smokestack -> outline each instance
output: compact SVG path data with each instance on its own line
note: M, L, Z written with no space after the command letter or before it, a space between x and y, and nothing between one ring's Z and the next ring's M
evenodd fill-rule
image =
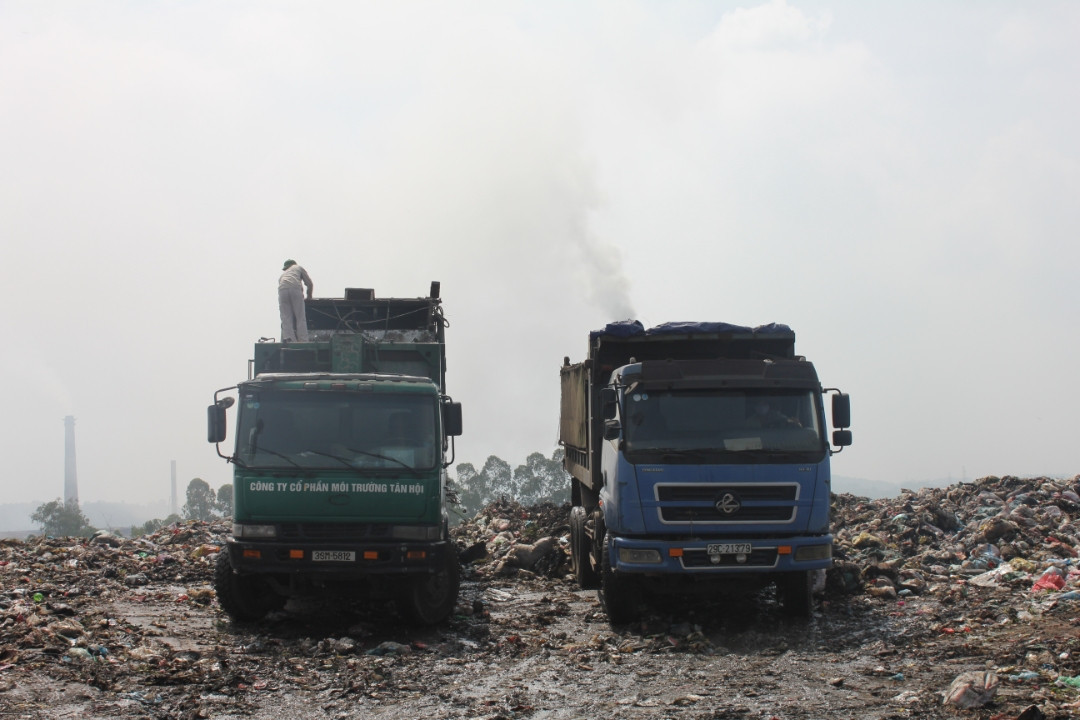
M177 505L177 497L176 460L171 460L171 484L170 507L170 514L178 514Z
M65 489L64 496L65 504L71 503L78 504L78 497L76 465L74 429L75 420L74 416L66 416L64 420L65 430Z

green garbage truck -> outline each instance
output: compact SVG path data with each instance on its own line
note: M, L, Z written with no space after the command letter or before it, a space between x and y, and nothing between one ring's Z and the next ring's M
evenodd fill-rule
M246 380L217 391L208 410L208 439L233 467L233 531L217 561L213 582L220 604L233 619L251 621L284 607L290 597L337 592L371 599L391 598L408 621L426 625L441 623L453 612L459 592L459 567L455 547L448 533L446 468L453 462L455 437L462 433L461 406L446 393L445 319L436 281L425 298L376 298L372 289L348 288L344 297L307 299L308 341L283 343L263 338L255 344ZM227 435L227 410L236 405L235 432L229 455L221 451Z

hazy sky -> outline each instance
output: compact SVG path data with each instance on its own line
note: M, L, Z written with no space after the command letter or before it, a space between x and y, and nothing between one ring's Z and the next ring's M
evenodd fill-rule
M1080 473L1080 332L1076 276L1080 262L1080 5L1072 2L533 2L0 2L0 226L5 270L3 321L2 502L43 501L63 495L64 415L75 415L80 498L142 502L168 499L170 462L176 459L181 492L196 475L216 487L231 480L231 469L205 440L205 411L214 391L243 379L255 339L280 336L275 285L284 258L296 258L314 278L316 297L340 297L345 287L372 287L378 296L421 296L439 279L448 319L448 391L464 406L465 431L456 458L480 466L492 453L517 466L533 450L550 454L557 445L558 369L564 356L583 358L589 330L632 316L650 326L675 319L790 324L825 384L852 394L854 445L833 459L835 474L916 485L935 478Z

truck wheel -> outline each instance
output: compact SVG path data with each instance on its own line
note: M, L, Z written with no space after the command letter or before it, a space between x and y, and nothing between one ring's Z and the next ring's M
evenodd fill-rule
M584 508L580 506L571 507L570 522L571 555L574 575L580 589L597 589L600 584L600 576L590 562L590 554L592 543L585 530L587 515Z
M234 572L227 549L222 549L217 558L214 573L214 586L218 601L224 611L236 621L256 621L262 619L269 612L280 609L285 605L286 598L278 594L259 577L240 575Z
M602 546L599 598L608 616L609 623L613 625L619 625L632 622L640 616L640 608L641 596L636 580L616 573L613 569L610 560L608 546L605 541Z
M801 571L799 572L787 573L785 577L777 580L777 590L784 612L791 617L807 618L811 615L813 607L813 571Z
M454 610L457 600L459 588L459 565L457 551L452 543L448 543L446 551L443 555L442 567L434 574L417 575L409 578L404 594L399 601L400 610L410 623L417 625L435 625L447 619Z

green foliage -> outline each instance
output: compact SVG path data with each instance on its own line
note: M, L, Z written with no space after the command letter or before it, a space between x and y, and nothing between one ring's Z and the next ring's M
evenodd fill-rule
M152 519L147 521L141 526L133 526L132 531L132 537L137 537L146 534L152 534L166 525L165 521L161 519Z
M131 535L133 538L156 532L162 528L182 520L178 514L172 513L164 519L151 519L142 525L136 526L132 526Z
M570 501L570 475L562 468L563 450L558 447L548 459L540 452L531 453L524 463L512 471L508 463L495 456L489 456L480 472L470 463L461 463L456 466L457 477L455 482L462 513L469 518L485 506L501 497L509 498L528 506L544 502L560 504Z
M562 448L557 448L549 459L538 452L530 454L523 465L519 465L514 471L514 499L526 506L547 502L559 505L570 501L571 476L563 469L563 460L564 452Z
M475 515L475 510L470 511L470 509L482 504L482 495L479 491L478 473L472 463L460 463L456 466L457 476L456 480L450 479L449 487L454 491L450 501L456 504L449 509L463 517Z
M66 502L58 499L41 505L31 514L31 520L40 525L43 533L47 535L58 536L71 536L88 537L94 533L96 529L89 524L89 520L82 512L77 502Z
M161 519L151 519L140 525L133 525L131 528L131 537L135 538L155 532L162 527L164 523Z
M220 516L224 518L232 518L233 512L234 493L232 484L226 483L221 486L217 491L216 496L215 508Z
M183 509L184 517L188 519L207 521L213 518L216 501L214 492L206 482L199 478L194 478L189 483L186 493L187 502Z
M510 485L511 472L509 464L495 456L490 456L479 473L471 463L461 463L456 466L457 474L456 486L461 510L464 516L470 517L486 505L501 496L509 496L512 489Z

